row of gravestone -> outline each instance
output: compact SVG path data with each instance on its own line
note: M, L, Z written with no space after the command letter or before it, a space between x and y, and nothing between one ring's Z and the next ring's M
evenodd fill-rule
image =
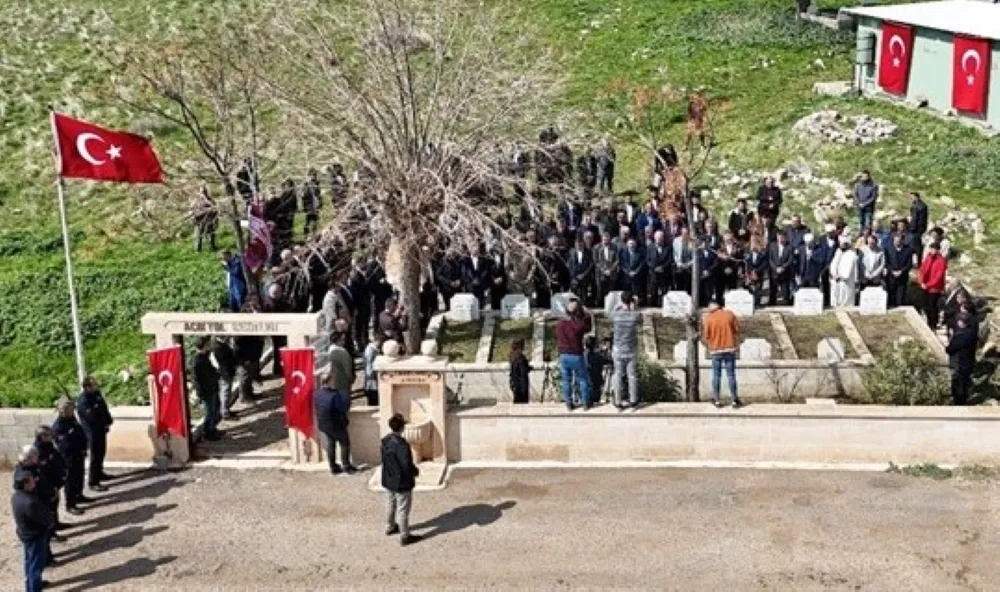
M473 294L461 293L452 296L448 318L455 321L474 321L480 318L480 303ZM823 293L817 288L801 288L795 293L793 313L797 315L817 315L823 313ZM887 313L887 293L883 288L875 286L862 289L860 296L859 313L863 315L878 315ZM692 301L691 296L684 291L670 291L662 298L662 314L667 317L684 318L690 314ZM522 294L508 294L501 300L501 318L515 319L531 317L530 299ZM739 316L753 316L755 308L753 294L743 289L725 292L725 306ZM571 293L559 293L552 296L550 312L557 316L565 315L567 301L575 296ZM620 305L622 292L614 291L605 296L604 309L608 314Z
M744 340L739 348L739 359L743 361L770 361L772 357L772 346L767 340L756 338ZM827 337L820 340L817 346L817 358L822 361L829 362L840 362L846 359L844 345L840 339ZM675 362L685 362L687 359L688 341L680 341L674 345L673 358ZM703 348L699 348L703 359L707 359L707 351Z

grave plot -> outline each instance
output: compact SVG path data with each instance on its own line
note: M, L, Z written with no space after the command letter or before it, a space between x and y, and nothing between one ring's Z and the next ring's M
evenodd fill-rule
M790 314L783 314L782 318L789 336L800 359L816 359L818 343L826 337L839 339L844 346L846 357L850 359L860 358L860 354L854 350L844 328L840 323L835 314L831 312L813 316L798 316Z
M490 353L489 362L509 362L511 343L518 339L523 339L525 343L525 354L530 360L534 346L532 339L533 333L533 318L522 318L518 319L498 319L494 331Z
M672 361L674 348L677 342L684 340L686 337L686 331L684 323L684 319L667 317L656 315L653 318L654 331L657 347L658 359L666 361Z
M745 341L751 339L761 339L767 341L771 346L772 350L772 360L785 359L785 354L782 349L770 317L768 314L758 314L752 317L744 317L739 319L742 340ZM815 357L815 350L811 356L802 356L800 353L800 357Z
M448 358L449 362L458 363L475 363L484 321L480 320L463 322L444 319L438 339L439 355Z
M895 343L902 337L908 338L930 352L930 349L904 314L869 315L865 316L852 312L848 314L855 327L874 357L891 350L895 347Z

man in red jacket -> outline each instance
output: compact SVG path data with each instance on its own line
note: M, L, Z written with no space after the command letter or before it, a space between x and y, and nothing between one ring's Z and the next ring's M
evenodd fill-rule
M936 330L939 320L939 299L944 290L947 271L947 261L940 253L940 245L935 242L929 246L928 254L924 258L920 266L918 280L923 293L923 308L929 326L932 330Z

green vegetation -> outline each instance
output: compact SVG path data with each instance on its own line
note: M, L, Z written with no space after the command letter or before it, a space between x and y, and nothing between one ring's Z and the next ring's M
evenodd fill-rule
M880 405L916 406L921 405L943 405L948 401L950 394L950 386L948 374L934 357L924 348L912 343L906 343L897 348L876 354L874 365L862 372L863 402Z
M994 481L1000 477L1000 471L995 467L980 465L965 465L950 469L931 463L901 466L891 462L886 470L887 473L905 475L910 477L927 478L935 480L945 480L953 478L969 481Z
M450 362L463 363L472 363L476 361L479 343L482 335L483 321L461 322L452 322L445 319L438 338L439 356L447 357Z
M1000 146L972 131L929 115L863 99L832 99L811 94L813 82L851 79L853 34L828 30L796 20L789 0L615 0L595 3L578 0L528 0L518 3L521 18L537 23L548 41L565 53L566 92L554 118L573 140L602 133L591 118L598 95L618 80L657 88L705 86L712 101L712 121L719 146L699 182L723 189L708 205L718 214L729 210L739 188L719 186L724 161L731 170L771 170L797 162L808 162L820 176L848 180L860 167L868 167L884 187L886 206L900 212L906 190L918 190L929 196L933 219L944 210L935 196L949 195L962 207L975 209L986 220L988 233L995 232L1000 210L992 206L1000 187ZM75 378L50 152L47 104L111 127L139 129L155 135L155 145L169 171L196 155L196 148L177 130L129 110L114 99L112 70L96 52L102 42L119 44L150 43L154 32L172 26L181 31L198 31L208 6L241 6L234 0L155 1L151 0L36 0L6 3L0 17L5 36L0 58L3 76L0 93L0 263L0 405L49 405ZM214 256L192 253L183 208L194 185L176 177L166 188L126 187L70 182L68 194L89 367L103 380L112 402L144 400L144 352L152 343L138 333L139 317L147 310L215 310L224 288ZM864 146L834 146L792 136L790 129L795 120L822 107L886 117L901 125L898 138ZM636 146L620 145L616 185L622 189L646 185L649 157ZM1000 268L989 266L985 256L994 240L974 250L966 234L953 238L976 262L961 272L973 275L973 286L993 294ZM681 144L684 114L678 109L667 139ZM657 325L661 355L670 356L676 340ZM127 368L135 369L135 379L120 385L118 375ZM224 225L220 247L233 244ZM788 204L808 213L807 204Z
M530 360L533 348L532 336L533 332L533 319L528 318L524 319L498 319L494 329L494 335L489 360L491 362L505 362L509 361L511 345L516 339L523 339L525 343L524 353Z
M896 314L873 316L864 316L851 312L850 316L862 339L871 352L876 357L884 356L892 353L898 340L902 337L909 337L914 345L929 354L926 344L905 316Z
M857 358L858 356L835 314L831 313L826 313L821 315L811 316L799 316L787 314L781 316L797 354L800 359L816 358L818 343L825 338L838 338L844 346L846 358Z

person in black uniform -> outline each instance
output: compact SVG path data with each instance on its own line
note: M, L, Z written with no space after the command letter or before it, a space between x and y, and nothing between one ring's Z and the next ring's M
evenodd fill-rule
M956 318L955 325L946 349L949 359L949 365L951 372L951 404L958 406L967 404L972 384L972 374L976 361L976 355L978 344L978 325L974 316L966 312L960 312Z
M88 440L83 428L76 419L73 401L67 399L60 402L58 409L58 416L52 427L53 440L66 465L65 490L65 505L67 512L76 515L83 514L83 510L79 508L78 504L89 500L83 496L85 461L88 445Z
M211 339L206 336L201 336L196 341L196 352L193 358L193 375L195 387L204 406L204 418L201 426L202 430L202 436L205 440L212 441L218 440L222 433L216 428L221 418L220 411L220 395L219 391L220 375L211 361ZM279 352L275 351L276 357Z
M232 389L238 365L235 352L225 337L217 335L212 340L210 346L211 352L215 359L219 375L219 399L222 419L234 419L236 415L232 408L239 394Z
M108 489L100 482L112 478L104 472L104 460L106 452L107 433L113 423L113 419L96 380L89 376L84 379L83 389L77 398L76 409L81 424L87 436L90 455L90 463L88 479L88 485L92 490L102 492Z
M47 561L47 540L54 521L52 516L38 492L38 477L35 471L18 467L14 473L14 493L11 499L12 512L16 525L17 535L23 546L24 556L25 584L27 592L40 592L44 586L42 574Z
M34 446L38 453L38 467L40 476L52 489L52 495L49 501L54 520L54 530L66 527L59 520L58 508L59 502L59 491L65 484L66 468L65 461L54 444L52 428L43 424L36 429Z
M463 288L465 292L473 294L478 299L480 310L485 305L485 294L490 285L490 278L492 274L492 268L493 260L487 256L485 245L479 243L473 253L463 261L462 268Z

